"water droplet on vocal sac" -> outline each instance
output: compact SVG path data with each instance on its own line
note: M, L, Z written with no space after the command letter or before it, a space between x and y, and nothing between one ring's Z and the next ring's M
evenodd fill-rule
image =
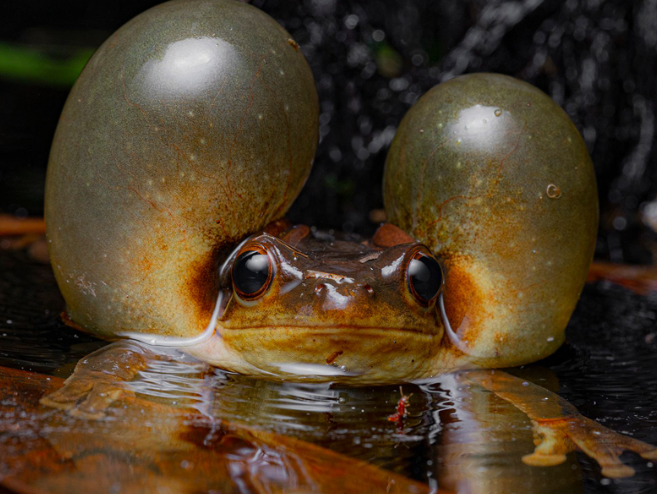
M552 199L556 199L560 198L562 194L561 189L557 186L553 184L549 184L547 187L546 193L548 197Z
M502 111L501 109L497 109L494 111L494 115L497 117L500 117L502 115Z

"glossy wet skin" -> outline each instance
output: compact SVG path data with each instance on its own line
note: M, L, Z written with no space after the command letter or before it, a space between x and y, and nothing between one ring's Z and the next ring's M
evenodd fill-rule
M288 374L280 365L319 365L300 376L344 367L349 373L385 382L429 376L460 367L505 367L533 362L554 352L564 340L564 330L582 289L595 244L597 209L595 178L586 147L568 116L546 95L524 82L494 74L471 74L440 84L419 99L399 126L388 155L384 177L384 197L389 221L406 232L371 245L311 242L310 237L277 229L259 242L276 267L271 286L258 300L239 301L216 271L239 241L282 219L310 172L318 137L318 100L311 72L299 47L275 21L246 3L229 0L189 0L164 3L136 17L108 39L89 62L71 92L53 142L47 177L45 212L52 267L67 305L67 323L105 338L129 338L181 347L203 360L223 368L257 375ZM417 241L424 243L445 267L445 296L428 304L416 304L403 281L406 259Z
M305 226L298 226L278 236L265 233L252 236L235 253L222 274L222 287L228 299L217 326L217 334L222 346L253 366L248 373L299 374L304 380L323 375L347 376L351 379L387 379L424 375L443 338L443 328L437 304L443 281L439 265L427 248L391 225L386 225L372 240L314 232ZM271 266L270 278L255 295L241 294L235 279L239 256L245 253L258 253L267 257ZM439 268L433 274L423 271L422 276L430 276L429 288L414 276L417 259ZM216 364L223 367L234 368L222 352ZM202 357L213 363L212 353Z
M453 343L470 356L473 367L517 366L544 358L555 351L565 339L565 329L583 286L595 248L598 214L595 174L584 142L566 113L549 97L531 85L504 75L481 73L458 77L434 87L419 99L402 120L388 154L384 178L384 199L389 220L429 247L436 256L444 260L446 271L445 307L454 330Z

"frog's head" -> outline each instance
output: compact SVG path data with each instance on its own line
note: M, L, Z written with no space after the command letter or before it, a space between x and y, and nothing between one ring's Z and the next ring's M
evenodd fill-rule
M426 247L392 225L384 225L370 241L311 231L307 226L296 227L279 236L263 233L252 236L238 248L222 270L222 282L228 301L219 322L218 331L225 346L239 354L245 361L264 372L321 375L367 374L369 378L417 375L434 353L443 336L437 302L443 286L442 267Z

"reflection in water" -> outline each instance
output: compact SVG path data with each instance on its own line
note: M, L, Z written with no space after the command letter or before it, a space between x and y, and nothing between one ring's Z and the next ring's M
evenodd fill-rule
M199 362L195 362L181 353L179 361L170 361L152 360L147 370L140 371L138 379L128 383L130 389L134 392L177 407L183 406L195 409L200 413L208 415L208 403L211 398L212 387L210 381L204 377L207 370L207 365Z
M431 398L424 394L414 398L410 413L405 419L403 433L399 434L387 418L394 412L399 396L398 386L355 388L335 385L330 383L296 383L261 380L206 367L206 375L200 372L194 377L183 372L180 363L158 362L156 367L141 372L141 381L130 383L131 388L142 395L161 400L165 395L163 388L168 389L170 403L191 407L217 419L233 423L246 425L311 442L344 454L362 459L401 473L407 472L422 454L416 449L424 444L425 437L412 431L422 422L423 415L427 413ZM167 372L170 365L176 374Z
M558 467L538 468L523 464L521 458L533 450L531 423L525 414L489 391L475 387L458 375L450 374L419 386L407 385L406 393L413 393L409 413L399 431L388 419L400 397L398 386L354 388L330 384L294 383L258 380L217 370L192 378L179 363L159 362L157 366L142 373L140 382L132 385L139 393L158 399L163 397L162 389L177 391L168 398L178 406L186 399L189 405L199 410L199 404L204 403L204 412L225 423L242 424L316 444L347 456L364 460L373 465L457 492L492 493L525 492L582 492L581 475L574 454ZM532 380L556 383L554 376L544 369L533 368ZM197 367L189 372L201 371Z
M214 419L171 404L128 397L110 410L105 418L98 420L79 419L38 406L38 396L61 385L60 379L0 368L0 386L11 397L0 404L0 490L6 487L13 492L111 492L130 493L153 492L288 493L323 492L358 493L363 492L429 493L426 486L359 461L295 439ZM19 427L15 426L17 417L21 418Z
M459 375L450 374L442 377L439 382L422 386L425 391L441 397L448 408L440 415L443 427L440 443L435 444L435 455L439 460L436 474L446 488L455 492L472 493L581 493L582 489L581 475L574 455L569 456L566 462L557 466L537 468L524 464L521 458L533 450L532 428L527 416L514 406L487 390L471 385ZM546 374L545 369L538 369L538 375Z
M168 477L177 477L179 464L205 472L210 461L216 470L209 478L213 481L244 483L241 492L259 492L257 485L286 485L285 492L302 487L326 493L325 477L314 472L318 466L331 469L336 461L344 461L352 482L357 480L364 459L377 472L392 472L421 481L426 486L464 493L553 492L582 492L581 479L575 457L555 468L535 468L522 463L521 457L533 450L531 426L526 415L494 394L476 386L462 374L450 374L418 386L407 383L405 393L411 395L409 415L398 425L388 420L400 397L398 386L355 388L330 384L294 383L259 380L210 368L186 357L169 353L166 360L152 360L129 385L137 400L121 399L108 409L105 419L81 422L89 429L86 435L60 415L49 415L65 423L49 424L46 437L62 456L70 456L72 450L95 451L101 443L104 456L130 453L137 456L128 464L143 468L154 454L157 464L165 464ZM385 473L372 473L373 482L380 482ZM134 476L121 472L120 476L130 482L135 481ZM168 452L166 458L161 457L161 448ZM310 443L325 449L314 450ZM558 482L549 479L557 473Z

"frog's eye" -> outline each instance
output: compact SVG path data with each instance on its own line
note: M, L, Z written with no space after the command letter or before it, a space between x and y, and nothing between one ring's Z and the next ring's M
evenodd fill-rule
M433 301L440 291L443 283L443 279L442 268L436 259L424 252L418 251L413 256L408 264L407 273L407 277L409 288L416 299L422 305L427 306Z
M265 293L271 283L273 272L271 258L266 252L258 250L246 250L239 255L233 264L232 273L233 286L240 297L251 300L257 298Z

